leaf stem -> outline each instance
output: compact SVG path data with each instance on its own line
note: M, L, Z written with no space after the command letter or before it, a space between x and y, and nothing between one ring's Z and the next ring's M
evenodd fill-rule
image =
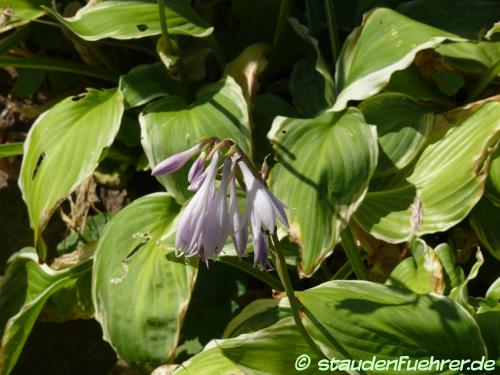
M491 82L500 72L500 60L499 60L483 74L472 89L466 99L466 102L469 103L475 101L478 97L487 87Z
M299 300L295 296L294 290L290 280L284 255L281 249L277 235L274 233L270 238L271 247L276 255L274 259L277 272L285 289L285 291L289 301L292 314L294 320L298 330L305 341L319 358L323 358L324 355L306 330L303 324L300 311L301 307Z
M356 275L359 280L366 280L368 274L362 258L356 245L350 229L349 227L346 227L341 235L342 241L342 245Z
M335 65L339 55L340 50L340 46L336 24L333 0L324 0L325 12L328 28L328 32L333 61L333 65Z
M317 38L318 30L318 25L320 24L319 19L318 8L318 4L317 0L306 0L305 3L306 12L306 16L309 32L312 37Z
M344 280L348 278L353 271L352 264L348 261L343 265L339 268L339 270L329 279L332 280Z
M219 44L212 34L207 37L207 41L209 46L214 54L215 57L221 69L224 70L224 69L226 65L226 59L224 55L224 52Z
M281 41L282 38L286 27L289 8L289 0L281 0L276 31L274 36L273 45L273 49L275 49Z
M28 25L20 29L19 29L5 37L0 41L0 55L7 53L10 49L16 46L20 43L27 37L30 35L31 29L29 25Z
M0 67L13 67L31 69L36 69L53 71L57 71L75 74L96 78L114 83L118 83L118 75L108 70L83 64L58 59L35 57L37 58L20 58L8 56L0 56Z
M189 82L185 65L181 58L178 50L172 41L169 34L166 16L165 5L165 0L158 0L159 13L160 23L162 34L168 53L174 54L177 58L176 65L178 69L179 75L184 85L186 92L187 97L191 100L191 92Z
M279 280L267 273L259 270L255 268L246 262L240 260L233 256L221 256L217 258L221 262L236 268L251 275L260 280L271 287L272 289L280 291L284 291L283 287Z

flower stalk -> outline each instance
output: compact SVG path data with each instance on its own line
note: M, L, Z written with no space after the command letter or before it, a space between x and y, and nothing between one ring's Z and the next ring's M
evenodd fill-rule
M342 241L342 245L345 251L351 265L356 275L359 280L367 280L368 274L362 258L356 245L351 231L349 227L346 227L341 235Z
M168 54L173 54L177 57L175 66L176 64L179 74L180 78L184 85L188 99L191 100L191 91L187 74L186 68L181 58L178 50L172 41L169 34L166 16L165 5L166 0L158 0L159 17L163 40L164 40L166 49Z
M323 358L324 355L306 330L301 318L301 309L302 307L298 299L296 298L293 287L290 280L284 255L281 249L277 235L273 234L271 237L271 247L275 256L274 259L277 273L285 289L286 294L288 298L293 318L298 330L306 343L309 345L312 350L319 358Z

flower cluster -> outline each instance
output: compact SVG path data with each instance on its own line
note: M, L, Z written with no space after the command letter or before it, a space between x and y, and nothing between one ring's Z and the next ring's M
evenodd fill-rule
M193 163L188 173L189 189L195 193L184 209L179 220L176 235L176 248L189 256L198 256L205 261L219 255L230 234L239 257L244 255L248 239L248 226L251 230L254 252L254 265L267 266L269 249L268 236L275 233L277 221L288 227L288 223L284 205L268 190L259 174L254 171L241 151L234 144L226 155L222 156L221 148L231 145L231 141L218 141L210 139L187 150L171 156L157 165L151 173L156 176L168 174L178 170L197 154L200 154ZM239 207L236 191L237 180L241 183L246 191L246 212L242 213ZM222 165L220 184L216 183L221 163ZM237 178L237 173L241 173L242 179Z

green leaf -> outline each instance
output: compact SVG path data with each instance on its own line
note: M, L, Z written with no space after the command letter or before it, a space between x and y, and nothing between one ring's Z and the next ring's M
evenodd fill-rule
M434 103L448 107L452 104L451 100L446 96L436 89L434 85L422 76L416 66L413 64L406 69L393 73L388 84L384 89L385 92L395 92L409 95L415 99Z
M19 184L29 211L30 223L36 234L40 235L59 201L64 198L76 188L96 167L104 147L110 146L119 129L121 117L123 112L123 99L119 91L114 89L100 91L91 89L79 96L66 98L38 117L31 128L24 145L24 155Z
M250 153L250 137L247 105L241 89L232 77L225 77L219 82L203 87L198 93L196 101L190 105L181 98L172 96L157 101L147 106L139 117L142 133L142 144L152 168L168 156L185 150L207 137L215 136L221 139L228 138L233 139L246 153ZM183 202L189 197L187 177L189 165L187 165L179 171L167 176L162 176L157 179L166 187L168 193L176 198L179 202Z
M91 77L114 83L117 82L117 76L108 70L102 68L74 62L58 59L38 57L26 58L22 58L7 56L0 56L0 67L12 67L28 69L35 69L49 71L64 72L78 75Z
M430 76L435 81L436 85L440 91L444 94L448 96L455 96L460 89L465 85L465 81L461 75L457 73L448 71L431 71Z
M25 98L33 94L39 90L45 78L45 72L41 70L27 70L21 69L17 78L15 85L15 91L17 95L21 98Z
M280 200L293 209L289 210L290 234L293 241L298 243L301 249L302 261L299 273L305 276L311 276L323 261L332 251L339 239L341 230L345 227L366 193L368 183L375 168L378 153L376 128L366 123L360 111L350 107L345 113L327 112L313 119L297 119L277 117L268 136L275 145L276 155L279 162L271 172L271 188Z
M164 66L161 62L149 65L140 65L134 68L127 74L120 78L119 87L124 97L127 108L133 108L148 103L154 99L175 94L182 92L180 83L168 77Z
M100 238L106 223L111 219L112 215L106 211L97 215L87 217L84 228L78 232L73 232L63 239L57 246L57 250L60 255L76 250L80 246L84 246L87 244L95 244Z
M485 300L482 301L476 315L476 320L479 326L488 350L488 355L490 359L496 359L496 367L500 367L500 335L498 335L500 327L500 278L498 278L490 287L487 292Z
M40 17L46 13L40 6L45 5L50 6L50 1L46 0L0 0L0 13L3 13L0 24L0 33L4 32L13 28L21 26L31 21ZM10 16L6 16L5 13L10 14ZM9 12L10 6L11 10Z
M475 309L472 305L468 290L468 283L477 277L478 273L484 262L483 255L478 247L476 254L476 261L473 266L472 266L468 275L461 283L450 292L450 297L459 303L472 314L475 314Z
M385 285L392 285L406 288L416 293L429 293L433 291L429 273L425 267L425 256L424 252L428 250L427 244L423 240L418 240L409 247L411 253L411 257L404 259L393 271L390 275Z
M258 77L265 69L268 63L267 58L270 48L266 43L257 43L246 48L231 62L227 66L225 70L226 75L231 76L239 85L242 89L243 94L248 104L252 101L258 88Z
M288 300L285 298L283 299L259 299L252 302L245 307L242 312L235 317L227 326L223 334L223 338L235 337L241 334L253 332L270 326L276 323L282 319L291 316Z
M486 103L470 115L470 110L465 110L465 118L454 113L441 115L435 122L434 132L430 138L430 143L424 150L413 167L391 179L382 182L384 186L378 186L376 190L371 189L355 214L355 219L363 228L374 236L387 242L395 243L407 241L414 235L420 236L426 234L446 230L464 219L479 200L483 192L489 158L495 149L494 145L498 142L500 126L500 103ZM447 122L448 115L451 123Z
M15 143L12 143L0 144L0 158L15 156L23 154L23 150L24 142L19 142Z
M495 205L500 207L500 146L493 155L491 160L487 182L486 196L492 201Z
M431 48L446 40L462 40L459 36L420 23L397 13L389 9L379 8L366 15L362 25L351 33L345 43L337 63L336 82L338 93L337 100L333 107L335 111L341 110L346 107L349 100L362 100L379 92L389 81L392 74L396 71L404 69L411 64L417 52L427 48Z
M9 52L10 49L15 47L23 41L32 34L32 29L29 25L24 27L19 28L15 31L12 32L8 35L3 37L0 41L0 55L3 55Z
M500 232L498 229L498 225L500 222L500 207L496 206L487 197L483 197L472 211L470 218L470 223L479 239L480 243L489 251L491 255L500 261Z
M313 354L296 329L292 318L287 318L266 329L229 339L219 340L214 340L207 345L203 351L184 363L175 371L175 375L188 374L204 374L209 375L232 374L287 374L293 371L295 362L300 355L307 353L311 358L311 366L300 373L307 374L317 374L316 362L320 359Z
M498 14L500 14L500 5L497 1L491 0L441 0L437 1L431 0L414 0L406 2L398 7L397 11L416 20L471 39L476 39L482 30L486 30L492 26L494 22L498 21Z
M433 357L437 359L479 359L487 354L477 323L462 307L450 299L433 294L418 295L402 288L392 287L364 281L331 281L314 288L297 293L299 299L310 314L314 315L314 322L310 316L303 321L313 338L325 351L328 357L371 360L375 356L381 359L397 359L401 356L408 356L412 359L420 359ZM402 371L389 370L368 371L367 374L401 374ZM443 374L443 371L434 371L424 373Z
M295 64L290 79L289 86L294 102L301 112L307 115L313 116L333 105L335 98L335 92L334 83L327 66L322 57L319 47L318 41L309 34L309 30L295 19L291 18L288 21L294 30L305 42L308 48L308 56L302 59Z
M409 96L399 94L385 93L370 98L364 101L359 107L363 114L367 123L376 125L379 139L379 158L375 175L385 175L393 173L405 167L413 161L421 151L432 128L434 117L432 111L432 107L418 102Z
M112 0L94 3L90 3L81 9L72 18L65 18L49 8L45 8L62 23L82 39L93 41L105 38L124 39L132 39L161 34L157 2L146 0L133 0L121 1ZM207 26L191 7L189 3L183 0L169 0L166 5L166 15L169 33L187 35L195 37L206 37L212 33L213 28ZM109 22L110 18L114 22Z
M176 256L174 248L164 246L160 239L171 227L173 221L179 211L179 207L172 198L163 193L147 195L135 201L120 212L107 224L95 254L92 285L92 291L96 317L102 326L104 337L113 347L120 357L132 364L142 364L159 365L167 362L174 352L177 344L182 323L190 298L196 274L196 268Z
M6 275L0 280L0 331L3 335L0 348L0 375L9 374L12 370L39 314L49 297L64 288L73 286L81 277L90 272L91 262L86 261L70 269L56 271L44 264L40 264L34 248L24 248L9 259Z
M411 257L405 259L394 269L387 280L386 285L393 285L407 288L416 293L424 293L437 292L441 294L449 291L463 282L465 278L462 269L455 264L454 254L452 249L446 244L440 244L434 249L430 248L423 240L418 239L411 242L409 248L411 252Z
M494 66L500 58L500 42L492 42L486 41L472 42L444 43L436 47L436 51L444 57L447 63L463 71L478 74L482 74L488 69Z
M254 159L258 164L264 161L265 156L272 153L272 147L267 138L267 133L271 128L273 120L278 116L295 117L299 117L296 107L276 95L266 93L261 95L256 95L253 102L252 115L253 131L252 131L254 146Z

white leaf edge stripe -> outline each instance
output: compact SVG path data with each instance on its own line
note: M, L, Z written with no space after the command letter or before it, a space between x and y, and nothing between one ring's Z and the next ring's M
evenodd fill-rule
M101 155L105 148L110 147L114 141L120 127L124 111L124 99L121 91L117 88L112 88L108 91L115 90L114 95L118 95L120 104L119 115L119 121L115 124L112 136L110 137L101 150ZM71 96L64 99L40 115L32 125L29 131L23 146L23 155L27 155L30 147L32 135L36 126L40 124L53 108L66 100L70 100ZM70 187L65 195L59 199L63 199L73 192L81 183L86 178L93 174L99 163L99 159L98 157L84 177L77 181ZM51 207L47 207L44 211L40 213L39 221L36 225L40 226L42 223L42 229L44 224L48 224L45 221L51 216L58 205L58 203ZM18 179L18 185L21 191L24 202L28 204L28 193L24 187L23 179L21 173ZM101 91L97 89L89 88L79 95L84 95L86 96L93 91ZM35 224L31 222L31 213L29 213L30 224L35 225ZM108 100L112 99L111 95ZM24 156L23 158L23 164L24 162ZM31 197L29 201L32 201Z
M416 55L419 51L433 47L447 40L456 41L467 41L461 38L439 37L435 37L430 40L417 46L401 59L390 65L380 70L368 74L358 79L344 88L338 95L335 103L329 111L343 111L347 106L348 101L353 100L361 101L377 93L389 83L391 75L395 72L407 68L413 61ZM336 69L338 70L338 65Z
M80 21L83 15L90 15L94 12L102 9L111 8L122 1L112 0L105 1L94 4L89 3L84 7L79 9L73 17L66 18L57 12L45 6L40 6L45 12L49 13L55 17L65 26L71 30L81 38L88 41L96 41L107 38L111 38L121 40L137 39L149 36L160 35L162 31L152 32L149 29L134 37L127 37L120 34L115 29L107 33L94 36L81 35L75 32L70 22ZM189 35L190 36L202 38L211 35L214 30L211 26L206 28L206 32L196 33L192 33L177 32L177 34ZM131 3L140 3L140 1L127 0ZM153 7L158 8L154 3L150 3ZM195 25L201 29L205 27ZM174 31L178 27L173 27Z

